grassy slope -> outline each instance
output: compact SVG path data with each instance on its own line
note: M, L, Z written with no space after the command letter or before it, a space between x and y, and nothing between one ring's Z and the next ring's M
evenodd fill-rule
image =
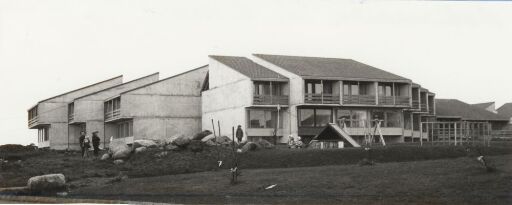
M344 204L495 204L512 204L512 167L510 163L512 155L489 157L498 170L489 174L472 158L462 158L438 160L378 164L371 167L362 167L354 165L312 167L279 169L261 169L243 170L240 184L233 186L229 186L229 174L227 170L167 176L129 179L114 185L83 188L70 193L73 197L100 198L153 201L183 203L280 203L323 204L327 203ZM276 188L269 190L261 189L266 185L277 184Z

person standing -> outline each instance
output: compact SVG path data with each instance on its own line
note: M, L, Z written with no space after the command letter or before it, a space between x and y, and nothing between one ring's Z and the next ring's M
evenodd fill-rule
M81 131L80 134L79 140L79 144L81 149L81 156L84 157L85 151L85 145L84 143L85 139L85 135L86 135L85 131Z
M99 151L100 139L97 134L98 134L98 131L94 131L96 132L93 132L92 137L92 142L94 151L94 155L97 156Z
M244 133L243 132L242 127L241 129L241 125L238 125L238 127L236 131L236 137L238 141L238 143L241 143L243 138Z
M90 139L87 137L86 136L83 142L84 148L83 146L84 152L83 150L84 154L83 157L87 157L86 156L88 157L88 152L91 146L90 143Z

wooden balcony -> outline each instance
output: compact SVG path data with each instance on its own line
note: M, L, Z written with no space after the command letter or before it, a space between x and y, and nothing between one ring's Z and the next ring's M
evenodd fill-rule
M392 96L379 96L378 99L379 105L394 105L394 97Z
M375 96L373 95L343 95L343 104L352 105L375 105Z
M425 103L420 103L421 108L421 112L428 112L427 104Z
M28 127L31 128L39 124L39 116L36 116L34 117L30 119L29 119L28 123Z
M420 103L418 99L413 99L412 102L412 109L418 109L419 111L420 107Z
M312 94L309 93L305 94L305 103L312 104L339 104L340 102L340 98L338 95L328 94Z
M266 95L265 95L254 95L253 98L253 104L256 105L288 105L289 103L289 97L287 96Z
M106 121L111 121L115 120L120 119L120 109L116 109L118 110L108 111L105 113L105 121L108 122Z
M395 96L395 105L405 106L409 106L410 104L410 97L406 96Z

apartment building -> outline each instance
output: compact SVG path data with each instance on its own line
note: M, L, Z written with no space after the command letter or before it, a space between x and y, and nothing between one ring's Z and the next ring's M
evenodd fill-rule
M456 99L436 99L437 110L436 120L443 122L468 122L485 123L489 123L491 127L489 128L492 130L502 130L507 129L508 125L510 119L506 116L491 112L478 106L472 105Z
M76 98L96 92L122 83L122 76L118 76L104 81L81 88L46 99L39 102L28 110L28 129L38 129L38 147L43 148L47 147L53 149L66 149L68 146L68 104L72 102Z
M79 149L79 143L78 141L81 131L84 131L90 135L97 130L99 136L103 137L102 141L105 146L108 140L105 138L104 131L105 124L104 117L104 101L114 96L117 96L121 93L130 90L158 81L159 77L159 72L121 84L117 85L86 95L77 98L68 104L68 149Z
M190 136L201 130L201 92L208 70L208 66L203 66L198 68L167 78L140 86L136 88L122 92L103 101L104 107L104 130L106 138L112 137L116 140L121 140L130 143L137 139L162 139L179 134Z
M301 136L306 143L319 133L330 123L335 123L353 137L358 143L362 143L366 134L380 121L381 132L387 142L403 142L407 129L411 139L420 135L414 135L413 125L427 119L428 114L435 114L434 95L418 85L414 86L411 80L350 59L343 59L289 56L254 54L252 60L244 57L222 56L210 56L209 88L203 92L203 129L212 129L211 120L221 121L221 129L230 132L232 126L241 125L246 131L245 139L254 140L265 138L278 143L283 143L288 140L287 136ZM405 118L409 119L409 128L404 124Z

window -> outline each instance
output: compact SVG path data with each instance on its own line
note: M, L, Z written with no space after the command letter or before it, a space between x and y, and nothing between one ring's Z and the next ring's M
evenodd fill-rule
M325 127L328 123L332 122L332 111L329 109L299 109L299 126L302 127Z
M393 96L392 87L392 85L390 84L379 84L378 89L379 96Z
M131 121L127 121L125 122L121 122L117 124L117 131L118 133L117 138L121 138L134 136L133 135L133 122Z
M49 140L49 128L45 127L46 128L39 128L38 131L38 142L44 142Z
M342 125L344 121L346 127L351 127L351 111L349 110L337 110L337 116L338 124Z
M369 84L365 82L344 82L343 87L343 94L346 95L367 95L368 93Z
M266 82L255 82L254 85L255 90L254 94L257 95L270 95L270 83Z
M311 94L321 94L322 92L322 88L321 81L306 81L306 93Z
M367 111L359 110L343 110L339 109L338 111L337 109L337 115L338 123L342 126L343 119L345 119L345 123L346 127L350 127L357 128L365 127L366 123L367 119L368 121L367 115Z
M402 113L397 111L385 110L372 110L372 120L376 120L377 119L382 121L381 123L381 127L401 127L401 119ZM372 121L372 126L375 126L375 122Z
M248 110L249 128L275 128L277 123L277 111L271 110ZM282 118L280 118L279 123L279 128L282 128Z

